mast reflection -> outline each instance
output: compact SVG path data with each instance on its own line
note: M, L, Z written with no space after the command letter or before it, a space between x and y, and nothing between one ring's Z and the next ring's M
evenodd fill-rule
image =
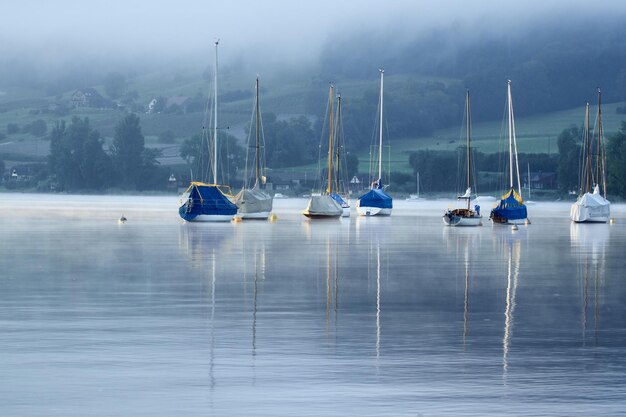
M503 341L503 370L505 378L508 370L508 359L514 323L514 313L516 305L516 295L518 284L520 262L521 242L518 240L507 242L507 253L508 257L507 270L507 283L505 311L505 323Z
M600 315L601 291L604 285L604 279L606 268L606 248L610 235L610 226L605 224L593 224L571 223L570 228L571 247L577 262L577 275L581 292L581 331L582 345L586 346L588 335L589 314L591 307L593 312L593 338L594 344L598 344L598 334ZM591 297L593 306L589 306Z

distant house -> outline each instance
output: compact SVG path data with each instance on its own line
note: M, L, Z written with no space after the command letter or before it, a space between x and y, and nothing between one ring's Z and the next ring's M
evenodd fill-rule
M14 166L11 172L11 179L17 181L27 181L31 179L33 174L32 171L31 167L27 165Z
M106 107L106 100L93 88L85 88L83 89L78 89L73 92L70 100L73 106L78 108L83 107L99 108Z

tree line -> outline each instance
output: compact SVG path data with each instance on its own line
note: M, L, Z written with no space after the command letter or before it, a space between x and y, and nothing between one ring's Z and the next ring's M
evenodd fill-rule
M518 158L521 167L531 166L533 172L555 173L558 191L563 194L580 192L579 188L582 159L582 128L575 126L571 126L560 133L558 139L558 154L534 153L519 153ZM429 192L460 190L464 187L466 166L464 160L467 148L460 147L458 151L419 150L410 154L409 161L415 176L419 171L422 190ZM607 191L609 195L626 198L626 122L622 122L620 130L606 138L606 159ZM506 178L503 173L507 169L508 154L503 152L488 154L472 150L472 160L477 172L476 183L471 185L486 192L503 190ZM403 184L409 180L404 176L392 175L392 186L395 177ZM526 170L522 168L521 175L526 174Z
M50 133L50 153L48 158L51 186L58 191L102 190L113 187L131 190L145 190L159 187L158 165L156 159L160 154L158 150L145 148L145 140L141 130L139 117L131 113L122 119L116 126L112 144L108 153L104 148L104 140L98 131L92 128L88 118L74 117L69 124L65 121L58 121Z

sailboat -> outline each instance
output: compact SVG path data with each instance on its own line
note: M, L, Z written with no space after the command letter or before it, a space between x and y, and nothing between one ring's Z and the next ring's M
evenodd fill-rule
M229 195L221 190L227 186L218 185L217 174L217 160L218 156L217 137L217 69L218 45L219 41L215 41L215 59L213 107L214 112L213 123L212 151L213 155L212 167L213 183L207 183L203 181L192 181L187 189L181 198L179 205L179 215L186 221L228 222L237 214L237 206L231 202ZM207 146L209 141L207 130L203 127L201 146L204 146L205 139L207 139Z
M477 226L482 224L482 217L480 214L480 209L478 205L475 206L475 210L470 209L471 193L471 158L470 135L471 124L470 101L470 96L469 89L466 93L466 126L467 148L467 188L465 194L461 196L457 196L457 200L466 200L468 206L451 210L449 208L443 216L443 223L449 226Z
M528 199L524 202L528 205L535 204L535 202L531 200L531 185L532 183L531 178L530 163L528 163L527 168L528 166L527 173L527 183Z
M419 201L421 199L420 196L420 175L418 170L416 173L416 194L410 194L408 198L406 198L406 201L415 202Z
M490 218L494 224L524 224L527 220L527 209L522 198L516 140L515 126L511 90L511 81L508 79L507 86L508 133L509 145L509 173L510 187L509 191L504 194L499 202L491 211ZM517 183L517 191L514 187L514 173L516 173Z
M331 83L329 94L329 109L330 107L328 158L328 167L327 186L324 192L312 195L310 199L307 208L301 213L310 218L336 218L341 217L343 213L343 209L340 203L332 196L333 190L333 172L334 174L333 163L334 158L333 149L333 105L334 87Z
M340 169L342 160L343 138L341 107L341 95L337 95L337 108L336 127L334 130L336 138L335 143L335 162L334 189L330 194L333 199L343 208L342 217L350 217L350 208L349 199L346 192L347 188L347 178L340 179L342 172L345 177L345 167L343 171Z
M357 204L357 210L359 215L363 216L386 215L390 215L393 207L392 198L383 191L382 176L382 154L383 148L382 144L383 128L383 96L384 74L384 70L380 68L380 114L378 164L378 179L372 182L370 191L359 197Z
M610 214L610 203L606 198L605 163L605 158L604 145L602 139L603 134L601 112L601 93L598 88L598 136L596 154L595 179L596 183L592 193L591 188L592 181L594 180L591 167L592 161L591 139L589 133L589 103L586 104L585 121L585 129L583 135L583 153L584 171L581 176L581 190L585 190L584 194L580 195L576 202L571 206L570 215L571 219L575 222L592 222L605 223L609 220ZM602 183L604 195L601 194L599 184Z
M264 220L268 218L272 209L274 198L260 188L265 178L262 174L262 161L260 136L261 126L259 102L259 78L257 75L255 89L256 94L254 115L255 121L255 137L254 180L254 185L250 188L246 188L245 184L241 191L235 196L235 203L238 208L238 217L245 219L260 219Z

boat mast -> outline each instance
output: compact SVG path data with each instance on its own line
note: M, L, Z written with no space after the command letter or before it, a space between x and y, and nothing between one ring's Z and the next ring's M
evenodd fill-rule
M417 171L416 176L416 180L417 184L416 189L418 199L419 197L419 171Z
M466 92L466 114L467 136L467 188L470 189L471 185L470 181L471 171L471 163L470 140L470 116L471 118L470 109L470 94L469 89ZM467 201L467 209L470 210L470 196L468 196Z
M255 90L256 94L255 125L256 132L255 139L255 182L254 187L257 187L259 184L260 170L259 157L260 153L259 134L259 120L260 116L259 107L259 77L257 74L256 82L256 86Z
M329 138L328 161L328 173L327 190L327 194L332 194L332 181L333 159L333 103L334 87L331 83L329 91Z
M591 192L591 151L589 133L589 102L586 102L585 117L584 145L585 158L586 170L585 193Z
M215 59L214 82L214 130L213 134L214 138L213 173L213 183L217 184L217 128L217 84L218 62L218 49L219 39L215 41Z
M606 182L604 177L605 173L604 160L604 156L602 139L603 133L602 121L601 106L601 91L598 87L598 137L597 148L596 177L599 184L602 180L603 194L606 199Z
M512 148L514 150L515 158L515 163L517 178L518 192L521 198L522 194L521 189L521 184L520 177L518 156L517 152L516 137L515 127L514 116L510 86L511 81L508 80L509 121L509 131L510 153L510 177L511 175L510 184L513 189L513 154L511 150ZM510 143L512 138L512 144Z
M513 162L512 139L512 115L511 90L510 86L511 82L509 79L507 85L507 89L508 125L509 147L509 154L510 188L513 188Z
M340 160L340 156L342 143L341 140L342 136L341 115L341 96L339 93L337 96L337 113L335 134L337 138L335 146L336 149L335 154L335 168L336 172L335 179L335 190L338 192L342 191L339 187L339 178ZM347 191L344 188L343 192Z
M382 146L383 126L383 87L384 69L381 68L380 70L380 117L379 140L379 170L378 174L379 180L379 187L382 188L382 163L383 153L382 155L383 150Z
M530 161L528 164L528 198L530 201Z

